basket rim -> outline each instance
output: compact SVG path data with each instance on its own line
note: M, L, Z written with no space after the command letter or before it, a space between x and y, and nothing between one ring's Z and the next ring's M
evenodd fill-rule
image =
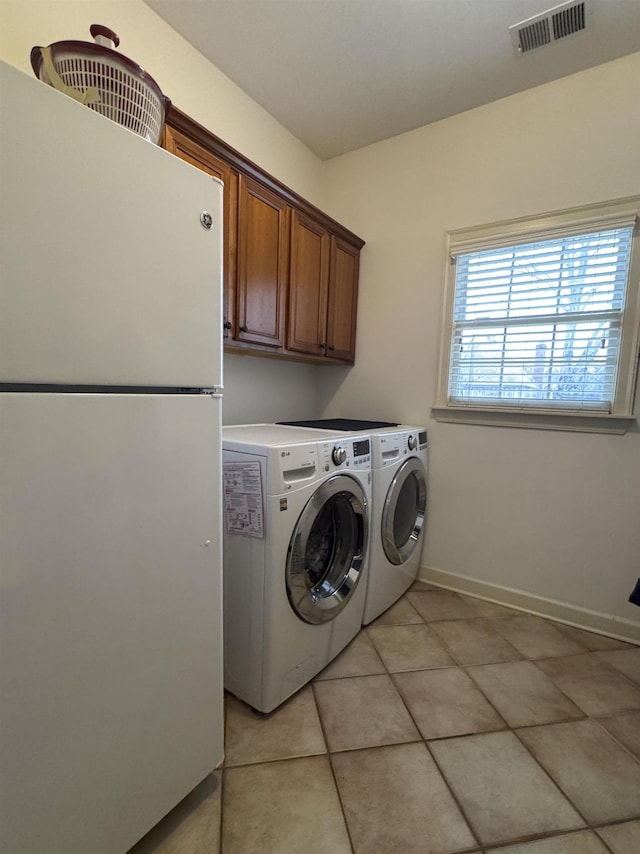
M111 58L121 63L152 88L167 110L171 104L170 100L162 91L160 87L151 75L140 65L119 52L110 48L90 42L78 40L65 40L53 43L48 46L52 51L54 60L57 51L75 51L86 55L103 56L107 55ZM30 57L32 68L36 77L40 79L40 70L42 63L41 46L34 46L31 50Z

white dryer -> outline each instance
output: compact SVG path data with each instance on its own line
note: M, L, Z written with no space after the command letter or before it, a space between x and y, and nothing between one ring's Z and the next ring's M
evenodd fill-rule
M347 436L325 431L264 424L223 427L223 456L225 520L224 549L224 602L225 688L260 712L269 712L298 690L333 659L357 635L362 623L366 593L365 573L369 539L371 491L371 441L368 435Z
M369 564L368 587L363 620L365 625L374 620L402 596L415 580L418 572L424 534L427 508L427 484L428 454L426 429L402 425L395 427L382 429L372 434L372 468L373 484L372 507L372 541Z
M300 428L355 432L359 430L370 432L372 445L372 478L371 541L368 570L367 594L362 624L370 623L397 601L410 586L417 576L422 548L427 508L427 433L425 428L384 422L336 418L301 421L287 423Z

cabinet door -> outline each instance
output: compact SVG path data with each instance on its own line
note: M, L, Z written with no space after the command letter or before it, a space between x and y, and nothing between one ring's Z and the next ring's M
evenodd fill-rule
M236 305L237 340L280 348L284 343L284 323L289 245L288 223L289 219L289 210L284 199L241 174L239 181L238 260Z
M287 349L298 352L315 355L325 355L327 342L327 302L329 267L329 235L325 228L294 209L292 213L289 289L289 303L287 343Z
M236 274L238 182L238 175L223 161L181 132L165 126L165 133L163 143L164 148L194 166L220 179L224 183L223 212L223 333L225 339L234 337L235 331L233 327Z
M332 235L331 240L331 255L329 279L327 322L327 348L326 355L331 358L353 363L355 356L356 324L359 268L359 249Z

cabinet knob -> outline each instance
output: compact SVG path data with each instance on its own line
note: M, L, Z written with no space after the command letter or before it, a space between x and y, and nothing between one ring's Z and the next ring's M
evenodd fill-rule
M320 349L325 350L326 348L326 344L324 343L320 343L319 345Z
M328 349L331 351L334 351L335 350L335 346L334 345L330 345Z
M228 320L226 320L223 324L223 328L226 330L230 330L232 327L232 323Z
M245 333L248 331L248 327L244 324L239 327L239 328L241 332Z

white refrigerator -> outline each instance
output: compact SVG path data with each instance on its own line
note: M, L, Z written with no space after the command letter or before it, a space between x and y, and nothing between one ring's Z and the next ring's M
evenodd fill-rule
M220 182L5 63L0 63L0 718L0 846L5 854L122 854L223 760L221 463L222 347L221 343L222 189Z

